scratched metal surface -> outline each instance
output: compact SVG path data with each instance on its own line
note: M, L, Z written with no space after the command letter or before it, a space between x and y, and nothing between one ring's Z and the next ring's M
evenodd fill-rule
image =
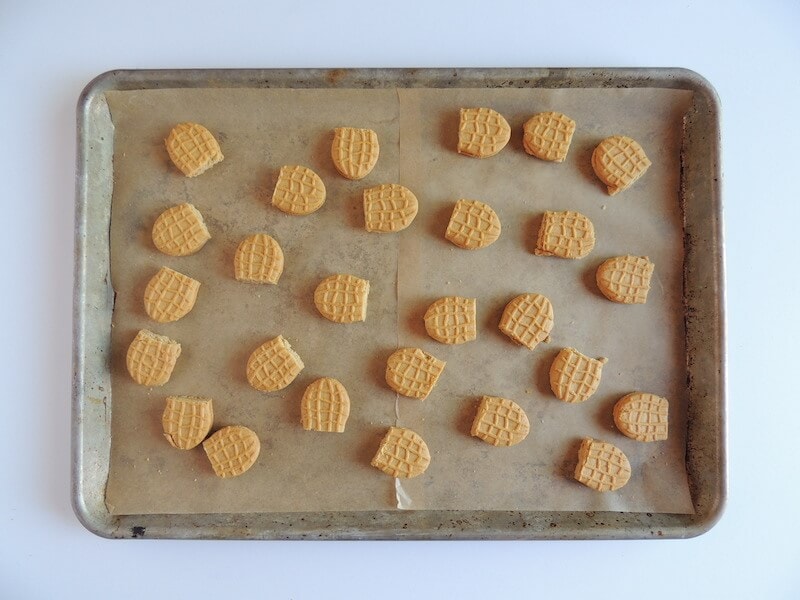
M114 71L99 76L86 87L78 103L78 151L77 155L72 420L72 499L77 516L92 533L111 538L255 539L600 539L683 538L703 534L720 518L726 497L725 364L724 286L719 117L719 103L713 88L699 75L683 69L600 69L464 69L200 70ZM109 277L109 230L113 176L113 127L103 93L107 90L225 87L360 88L419 87L527 87L574 88L653 87L693 90L695 102L687 120L683 149L681 186L684 215L684 314L686 325L686 383L689 395L686 459L695 515L649 513L509 511L402 511L116 516L108 513L104 500L109 464L111 411L113 402L109 371L110 326L114 300Z

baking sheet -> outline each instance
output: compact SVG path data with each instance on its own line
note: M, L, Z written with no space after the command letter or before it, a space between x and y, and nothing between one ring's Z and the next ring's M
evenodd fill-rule
M384 429L397 421L419 431L431 446L434 461L425 476L403 483L400 505L408 508L692 512L684 466L685 396L680 270L682 241L678 195L678 133L692 93L673 90L359 90L198 89L107 92L115 130L115 178L111 231L112 280L117 296L112 333L112 449L106 503L113 514L371 510L397 507L394 483L368 465ZM160 414L166 394L203 394L215 398L216 427L239 422L254 429L262 440L262 457L247 475L225 482L214 477L201 450L175 452L160 436ZM641 141L655 164L637 186L615 198L607 197L590 171L588 156L597 140L621 131ZM599 243L588 259L572 261L532 256L536 215L547 209L579 209L595 221ZM591 284L595 265L611 255L625 253L648 254L656 263L656 284L645 307L620 307L601 298ZM586 434L615 442L631 457L635 477L620 493L596 495L570 479L578 440ZM533 352L513 346L495 328L505 300L530 288L550 295L557 315L552 343ZM565 405L549 395L545 377L550 360L561 345L573 345L590 355L610 357L599 393L585 405ZM637 388L667 395L671 402L671 440L662 444L638 444L614 432L610 414L614 399ZM418 344L449 362L435 393L422 403L394 396L382 381L385 358L399 344ZM492 449L467 434L477 396L487 392L516 399L531 415L532 433L524 443L510 449ZM482 162L453 152L459 102L495 106L509 118L516 135L502 154ZM124 368L125 348L140 326L181 340L185 349L170 383L152 391L132 384ZM369 234L361 230L360 193L365 186L396 180L417 192L422 208L413 226L399 235ZM198 255L179 259L160 255L149 241L149 227L163 207L190 200L206 215L213 238ZM354 408L345 435L305 433L299 426L299 400L306 383L322 375L337 376L349 389ZM283 393L266 395L248 388L243 367L252 348L280 332L289 339L306 362L306 371ZM164 264L203 281L195 311L177 324L150 323L141 307L141 293L148 277ZM161 141L175 122L202 121L220 138L226 160L198 179L185 179L170 166ZM319 279L341 270L371 280L369 318L365 324L341 326L317 316L310 297ZM479 341L450 349L425 338L419 318L429 302L446 293L478 297ZM453 201L462 196L487 200L498 210L505 226L502 238L490 248L472 254L451 247L442 236ZM521 150L520 127L527 114L552 108L565 111L580 123L567 164L553 165L530 158ZM268 199L280 165L307 163L323 177L329 192L325 208L308 218L289 217L269 207ZM287 268L279 286L249 286L232 280L232 254L240 237L261 229L277 237L287 256ZM381 161L367 180L351 183L336 175L328 157L332 127L349 124L374 128L381 138Z

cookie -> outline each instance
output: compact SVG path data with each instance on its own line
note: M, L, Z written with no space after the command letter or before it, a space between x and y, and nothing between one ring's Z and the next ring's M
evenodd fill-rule
M154 223L152 231L152 239L157 249L163 253L172 256L185 256L193 254L200 250L211 237L201 214L192 204L184 203L170 208L161 213Z
M418 201L415 195L407 188L398 184L384 184L364 190L363 195L363 204L366 230L370 232L394 232L402 230L409 226L417 214L418 210Z
M424 316L425 329L429 336L435 340L447 344L459 344L475 340L477 332L476 321L476 299L452 296L440 298L430 305Z
M148 330L140 330L129 346L126 357L126 363L129 374L137 384L148 386L161 386L168 382L181 352L181 344L167 337L156 334Z
M194 123L180 123L171 130L165 141L166 148L170 158L175 166L187 177L196 177L224 159L218 142L204 126Z
M256 433L244 426L228 426L219 430L203 442L203 447L214 471L218 477L227 478L241 475L251 468L258 458L260 451L260 442Z
M499 397L483 396L471 429L471 435L476 437L494 446L513 446L526 438L530 430L529 420L524 410L513 401Z
M281 335L266 342L253 351L249 358L247 365L247 379L251 386L260 391L272 392L283 389L292 383L305 366L299 356L285 339Z
M363 129L344 127L335 129L331 152L333 162L340 174L351 180L360 180L367 176L372 170L377 162L379 155L379 146L378 137L375 131L368 129Z
M350 412L350 400L346 389L337 379L327 377L316 380L307 387L301 401L301 421L304 429L325 432L344 432L346 423Z
M324 184L319 176L309 168L297 165L282 166L272 197L272 205L285 213L293 215L307 215L316 211L324 204L326 197L326 190Z
M532 350L542 341L549 341L549 335L554 323L554 314L552 305L548 298L540 294L523 294L514 298L506 305L499 324L499 329L514 341Z
M213 424L213 406L212 399L208 398L181 396L169 396L166 400L166 405L162 415L162 423L164 435L170 445L177 449L186 450L198 446L207 436Z
M470 156L480 158L490 157L501 151L506 145L510 139L511 129L505 118L497 112L489 108L461 108L460 113L460 121L458 135L458 152Z
M466 249L477 249L489 246L499 238L501 231L501 224L499 218L495 212L489 205L479 201L473 200L459 199L455 206L448 224L445 236L448 240L457 246Z
M523 126L523 143L525 151L529 154L546 161L563 162L567 155L576 126L575 121L560 112L544 112L533 115Z
M236 279L243 282L277 284L282 274L284 267L284 253L276 240L267 234L260 233L249 236L242 240L237 248L234 258L234 274Z
M438 359L418 348L400 348L387 359L386 377L387 385L396 392L407 397L423 400L427 397L435 385L445 366L445 362Z
M347 274L336 274L325 278L317 287L314 294L314 303L320 314L329 320L338 323L350 323L362 321L366 319L369 288L369 281Z
M599 179L607 186L609 195L614 195L632 186L647 170L651 166L651 162L638 142L629 137L616 135L605 139L594 149L592 156L592 166Z
M387 433L383 439L377 452L371 461L371 465L392 477L399 478L412 478L421 474L428 468L431 458L429 450L421 436L410 429L395 427L390 427Z
M602 492L620 489L628 482L631 474L631 466L626 456L621 450L609 443L598 441L586 437L582 442L579 451L578 461L574 475L575 479L592 489Z
M596 274L596 280L598 287L603 295L610 300L621 303L632 304L642 304L646 302L655 265L646 257L626 255L611 258L602 263L598 268Z
M195 304L200 286L200 282L188 276L163 266L149 281L144 291L144 307L147 314L154 320L161 323L177 321L191 311Z
M555 256L563 258L578 259L585 257L591 252L595 245L596 240L594 227L591 221L583 214L573 211L552 212L546 210L539 230L534 254L542 256Z
M650 393L634 392L623 397L614 405L613 414L616 427L625 435L635 440L645 442L660 441L668 439L668 414L669 404L667 399Z
M565 402L573 403L584 402L596 392L602 376L602 368L608 359L604 358L592 359L582 354L573 348L563 348L556 357L551 365L549 373L551 388L556 397Z

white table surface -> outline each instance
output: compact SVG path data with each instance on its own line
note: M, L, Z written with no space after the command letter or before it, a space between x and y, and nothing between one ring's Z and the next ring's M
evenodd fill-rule
M800 494L797 432L798 390L798 240L800 195L797 190L800 89L800 2L638 2L607 2L495 3L443 2L435 6L373 2L250 2L234 8L224 2L184 1L161 7L158 2L11 2L0 2L0 152L4 220L0 240L4 279L0 302L4 336L0 347L3 382L0 499L0 598L183 598L245 592L269 598L454 597L626 597L647 594L652 598L800 598ZM339 66L680 66L695 70L711 81L721 96L727 265L729 377L729 502L721 523L700 538L678 541L573 542L205 542L101 539L84 530L72 513L69 496L70 370L75 124L75 105L80 90L95 75L112 68L199 67L334 67Z

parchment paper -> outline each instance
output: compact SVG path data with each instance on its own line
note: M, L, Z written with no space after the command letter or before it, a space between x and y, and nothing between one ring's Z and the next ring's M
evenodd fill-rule
M112 283L117 294L112 333L112 453L106 501L115 514L431 509L692 511L684 464L686 409L681 291L682 235L678 187L681 120L692 97L688 91L640 90L303 90L199 89L108 92L107 97L115 127L114 186L111 232ZM254 429L262 441L262 456L242 477L223 481L214 476L202 449L176 451L162 438L160 417L166 395L204 395L214 398L215 427L238 423ZM620 132L641 141L654 165L632 189L610 199L590 170L591 149L603 138ZM577 262L531 254L541 212L567 209L580 210L593 220L599 241L591 256ZM656 264L654 285L646 306L621 306L605 300L594 286L594 268L607 257L626 253L648 255ZM615 431L610 409L621 394L641 389L670 398L670 441L653 444L636 443ZM565 345L609 359L598 394L582 405L563 404L550 394L547 374L552 357ZM525 291L543 292L553 301L556 319L551 342L531 351L514 345L496 329L501 311L508 299ZM416 429L430 446L434 458L427 473L400 486L368 465L387 427L396 423ZM438 386L425 402L398 397L384 384L385 359L399 345L417 345L449 362ZM608 495L592 492L572 479L579 440L586 435L609 441L626 451L634 472L627 487ZM169 384L152 390L132 383L125 369L126 348L140 327L180 340L184 349ZM521 403L532 421L531 436L514 448L497 449L469 436L469 427L481 394L501 395ZM195 256L175 258L160 254L150 242L151 225L163 208L190 201L204 214L213 238ZM363 232L361 190L383 182L400 182L417 193L421 210L411 227L399 234L385 235ZM149 277L164 264L202 281L196 307L184 320L162 325L147 319L141 296ZM454 152L459 107L488 105L502 112L513 126L512 141L498 156L481 161ZM186 179L170 165L162 141L175 122L203 122L219 139L226 159L198 178ZM307 367L289 388L273 395L256 392L246 383L245 364L255 346L282 333L302 357ZM321 375L339 378L351 393L352 409L345 434L303 432L298 405L306 385ZM318 315L311 299L318 281L334 272L350 272L371 281L367 322L349 325L332 324ZM427 338L420 320L429 303L446 294L478 298L479 340L454 348ZM578 127L567 162L558 166L526 156L522 148L520 127L529 114L558 109L577 119ZM456 248L442 237L454 202L461 197L485 200L496 209L504 225L500 241L474 253ZM268 204L278 170L282 164L305 164L321 175L329 192L323 209L308 217L285 216ZM285 250L286 268L278 286L246 285L233 280L233 253L240 239L259 230L272 234ZM382 152L374 172L358 183L338 176L329 158L332 129L343 124L376 129Z

